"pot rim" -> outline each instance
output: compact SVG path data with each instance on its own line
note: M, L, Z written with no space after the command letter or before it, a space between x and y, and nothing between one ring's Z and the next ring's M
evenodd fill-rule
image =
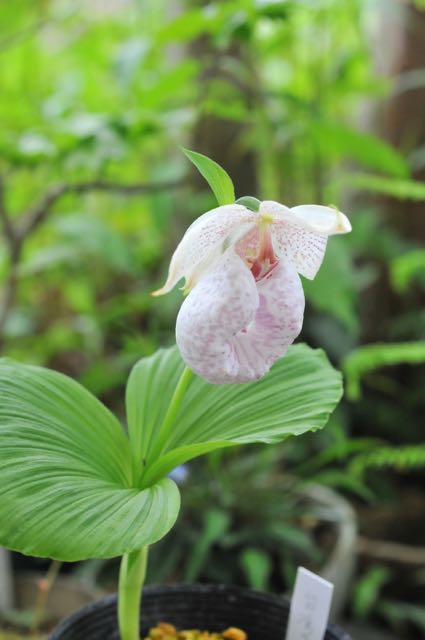
M263 592L232 585L204 583L194 583L190 584L180 583L171 585L150 585L143 588L143 594L159 595L165 592L178 594L182 592L191 593L189 592L206 593L215 592L218 597L222 593L233 594L237 596L250 596L266 603L272 603L278 605L286 604L288 607L291 601L287 596ZM103 606L115 606L117 602L117 593L102 598L81 608L59 623L47 640L60 640L61 634L69 629L76 622L87 615ZM326 631L332 635L333 640L353 640L343 629L329 622Z

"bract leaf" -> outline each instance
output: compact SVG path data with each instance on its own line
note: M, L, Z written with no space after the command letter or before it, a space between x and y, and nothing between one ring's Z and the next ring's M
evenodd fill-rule
M233 182L227 172L217 163L206 156L197 152L182 148L182 150L187 157L195 166L208 183L212 190L220 206L234 203L235 199L235 194Z
M255 212L258 212L260 208L261 203L257 198L250 196L245 196L238 199L235 204L239 204Z

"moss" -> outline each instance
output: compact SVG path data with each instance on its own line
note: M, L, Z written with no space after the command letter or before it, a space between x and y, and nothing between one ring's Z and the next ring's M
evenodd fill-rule
M224 631L211 633L211 632L193 629L178 631L173 625L163 622L150 629L149 633L145 640L247 640L247 634L241 629L234 627L230 627Z

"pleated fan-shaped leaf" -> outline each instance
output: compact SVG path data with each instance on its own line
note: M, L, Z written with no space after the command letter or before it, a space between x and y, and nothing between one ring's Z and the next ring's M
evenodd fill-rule
M192 377L171 424L168 408L184 367L177 348L159 351L152 357L143 359L134 367L128 383L126 399L130 440L116 418L95 398L75 381L47 369L23 365L7 360L0 360L0 545L28 554L70 561L121 555L157 541L173 526L179 509L178 487L165 476L178 464L218 448L256 442L278 442L287 437L323 427L341 395L341 375L332 368L324 354L298 344L262 379L252 384L215 386L197 377ZM166 416L171 429L160 430Z
M148 486L178 465L190 459L218 448L257 442L270 443L281 441L287 437L323 427L342 394L341 375L330 364L323 352L300 344L290 348L286 356L277 362L265 377L255 383L236 385L211 385L197 376L191 380L174 421L172 432L162 441L160 431L174 390L183 370L183 364L176 347L159 352L138 362L131 373L127 389L127 411L130 437L136 458L142 461L139 470L140 486Z
M154 542L167 533L174 523L179 509L179 491L170 479L163 479L143 490L137 488L133 477L129 441L119 422L103 405L79 384L63 375L47 369L23 365L4 359L0 361L0 545L31 555L54 558L66 561L118 556Z

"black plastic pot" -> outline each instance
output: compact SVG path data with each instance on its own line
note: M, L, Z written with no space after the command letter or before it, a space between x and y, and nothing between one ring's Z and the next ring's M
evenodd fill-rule
M275 595L250 591L236 587L213 585L178 585L166 587L146 587L143 592L142 613L142 637L147 634L149 628L162 621L171 623L180 629L197 628L212 631L221 631L230 626L240 627L247 632L249 640L283 640L289 611L289 602ZM109 596L92 605L85 607L61 623L50 636L48 640L119 640L116 617L117 601L116 596ZM347 634L330 624L324 640L351 640Z

